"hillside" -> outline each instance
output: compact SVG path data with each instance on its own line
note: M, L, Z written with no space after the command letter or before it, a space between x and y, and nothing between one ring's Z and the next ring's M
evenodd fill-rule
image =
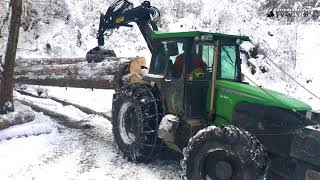
M213 3L209 0L202 0L174 1L165 0L161 1L150 1L153 5L159 8L162 14L159 24L161 31L180 31L199 30L235 34L248 35L259 48L254 58L249 59L243 58L243 67L245 74L261 86L279 91L301 99L313 105L314 109L320 109L320 101L304 90L270 62L272 60L303 85L319 96L320 90L317 86L320 82L320 71L316 68L319 63L317 59L320 46L316 40L320 33L319 21L300 19L290 22L283 18L267 18L266 15L271 8L269 1L263 0L258 1L252 0L224 0ZM24 13L23 28L19 48L18 56L23 57L84 57L87 51L96 46L97 42L95 38L98 27L99 12L105 12L109 4L109 1L77 0L54 0L49 2L42 0L27 0ZM106 48L114 49L118 56L134 56L141 55L150 60L150 55L145 42L137 27L132 28L122 28L115 30L106 43ZM248 50L255 47L247 44L244 49ZM250 73L253 64L256 70L255 74ZM135 0L134 4L139 6L140 2ZM3 1L0 5L7 5ZM268 72L263 73L264 69Z
M137 179L163 179L167 180L180 179L183 173L178 160L167 157L169 153L149 164L135 164L123 158L114 141L110 120L114 90L105 90L28 86L20 86L26 91L40 97L32 97L15 92L15 100L24 100L61 115L56 118L42 112L36 112L28 106L15 101L16 111L30 111L35 114L35 120L28 123L11 127L0 131L0 156L2 173L0 179L111 179L118 180ZM276 0L272 1L264 0L221 0L217 1L207 0L151 0L151 4L159 8L162 15L161 19L158 23L161 31L194 31L198 30L250 36L253 43L246 42L242 44L242 70L246 77L246 82L281 92L309 103L314 110L320 110L320 100L309 93L304 88L308 89L316 95L320 97L320 61L320 23L319 19L305 18L267 17L267 13L275 8L288 7L298 7L296 3L290 4L285 4L286 0ZM17 57L84 57L89 50L97 45L96 37L99 21L99 12L105 12L110 4L111 0L25 0L22 28L20 34ZM105 47L114 50L118 57L144 56L149 63L151 55L144 40L137 27L131 28L122 28L115 30L107 40ZM0 39L0 60L4 53L8 31L8 0L0 1ZM99 112L95 114L87 113L73 105L63 104L65 100ZM139 5L143 0L131 0L135 5ZM65 124L78 124L77 128L65 126ZM55 101L49 98L57 98L61 102Z

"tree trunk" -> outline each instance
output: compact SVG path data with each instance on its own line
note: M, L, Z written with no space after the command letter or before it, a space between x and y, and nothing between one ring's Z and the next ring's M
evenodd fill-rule
M3 78L0 85L0 113L3 114L14 111L13 98L13 79L15 62L17 46L19 35L19 29L21 24L22 4L22 0L11 0L12 12L11 16L10 25L9 35L4 65L3 70Z
M145 58L136 57L134 58L111 58L107 61L99 63L87 63L84 58L81 62L81 58L77 59L62 58L44 59L46 58L36 59L17 59L15 70L15 83L34 85L50 86L67 87L82 88L105 89L117 89L121 83L129 83L140 82L143 76L141 66L145 66Z

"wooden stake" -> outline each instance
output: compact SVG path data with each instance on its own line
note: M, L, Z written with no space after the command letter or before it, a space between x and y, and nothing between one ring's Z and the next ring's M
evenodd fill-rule
M219 55L219 43L217 40L215 44L214 47L215 45L214 57L213 70L212 74L211 87L211 92L210 109L210 114L214 114L215 112L215 85L217 73L217 67Z

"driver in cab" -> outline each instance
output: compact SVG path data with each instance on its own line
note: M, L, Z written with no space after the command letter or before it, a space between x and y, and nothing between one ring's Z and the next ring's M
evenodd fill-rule
M191 56L192 56L191 59L190 65L188 66L188 70L187 72L189 76L188 79L191 80L195 77L200 78L198 77L204 76L204 73L207 67L207 65L203 60L196 52L192 51ZM185 63L185 55L186 49L184 45L183 48L184 52L176 57L176 59L173 65L173 76L176 77L180 77L182 72L184 61Z

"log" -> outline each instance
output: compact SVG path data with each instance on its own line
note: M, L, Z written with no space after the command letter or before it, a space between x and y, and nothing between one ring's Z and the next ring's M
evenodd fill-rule
M34 120L35 118L35 114L32 112L11 112L11 113L4 115L0 116L0 130L2 130L8 128L12 126L18 125L30 122Z
M86 79L66 78L43 78L29 77L24 76L20 77L16 77L14 81L16 83L32 85L50 86L65 87L83 88L98 89L114 89L115 86L112 80L95 79L91 78Z
M16 64L20 66L27 66L42 65L47 65L64 64L73 64L77 63L86 62L86 59L84 58L19 58L16 60Z
M119 80L118 78L120 73L121 78L126 82L135 82L139 81L138 77L142 78L142 66L145 66L145 59L140 57L134 58L110 58L100 63L90 63L84 62L79 59L56 58L52 59L20 59L15 71L15 83L34 85L36 85L66 87L85 88L104 89L115 89ZM128 66L121 73L118 68L122 65ZM29 60L33 66L28 65Z
M110 121L111 121L111 116L107 115L107 114L102 112L98 112L87 107L82 106L78 104L72 103L65 100L60 99L55 97L47 96L49 97L42 97L25 91L19 90L16 89L17 92L23 95L32 97L42 99L50 99L57 102L62 104L64 106L73 106L79 109L85 113L88 114L93 114L101 116L105 118Z
M83 63L87 63L87 62L86 58L79 57L77 58L25 58L21 57L16 60L16 64L19 66L26 66L43 65L55 65L72 64ZM138 57L107 57L103 62L117 61L121 60L126 59L130 61L135 59Z
M60 124L69 128L78 129L87 129L92 128L92 127L87 120L79 120L81 121L72 118L72 117L67 116L64 114L56 112L47 108L41 106L29 100L23 99L18 99L16 100L23 104L30 107L35 111L37 112L41 112L45 115L49 116L54 119L56 120L56 122Z

